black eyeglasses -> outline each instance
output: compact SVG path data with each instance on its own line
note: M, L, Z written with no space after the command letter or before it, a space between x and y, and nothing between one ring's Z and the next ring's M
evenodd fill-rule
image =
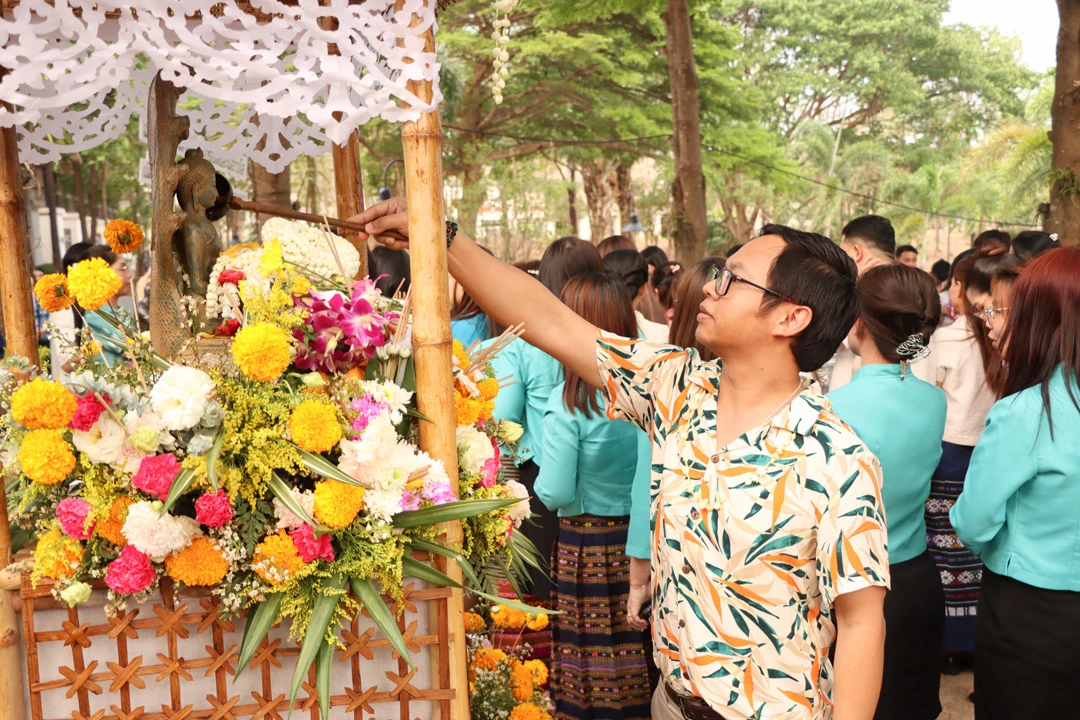
M769 288L763 286L732 273L729 269L713 266L708 272L706 278L706 282L715 282L714 291L718 296L722 296L726 295L733 281L738 281L760 290L765 293L796 305L802 304Z

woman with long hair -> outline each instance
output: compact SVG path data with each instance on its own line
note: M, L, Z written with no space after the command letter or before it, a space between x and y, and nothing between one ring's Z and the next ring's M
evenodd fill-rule
M667 323L658 323L648 320L639 309L639 305L647 296L650 290L648 286L649 266L643 255L636 250L626 249L618 249L603 256L603 262L607 271L623 281L632 298L639 331L643 337L651 342L667 343L668 329Z
M1003 391L1005 376L1005 365L999 346L1000 337L1009 309L1009 298L1013 284L1022 266L1017 257L1007 254L997 254L977 258L968 270L965 297L969 321L983 326L984 340L981 346L988 387L999 397Z
M945 653L943 670L947 675L960 673L961 655L968 657L974 652L981 563L959 540L949 518L949 512L962 491L972 452L982 433L986 418L996 398L987 384L981 340L990 351L985 325L981 320L971 322L966 298L967 274L974 260L972 249L958 255L951 268L948 290L950 301L956 313L955 321L936 330L930 340L930 353L926 361L914 365L913 369L920 378L941 388L948 400L940 463L934 473L929 497L926 502L925 517L929 549L937 567L945 595L945 621L942 649Z
M564 364L561 369L563 382L552 391L544 417L544 461L534 490L546 507L558 513L561 522L553 567L556 583L556 608L561 614L553 616L552 692L557 718L625 720L650 717L651 695L643 633L628 626L629 560L628 535L632 488L636 474L649 472L650 447L646 435L631 424L607 419L601 394ZM621 280L611 275L591 272L573 277L564 288L560 300L582 317L604 330L626 337L638 336L636 317ZM639 555L649 556L647 535L636 539Z
M950 515L959 536L984 562L975 657L976 714L982 720L1074 717L1076 713L1076 678L1080 676L1080 490L1080 354L1080 247L1061 247L1037 256L1017 277L1000 343L1007 370L1001 398L990 412L984 433L972 456L964 490Z
M554 387L561 381L560 362L519 338L506 346L492 362L497 377L512 376L516 382L501 390L496 399L494 418L517 422L523 429L517 454L521 481L530 491L531 498L536 498L533 487L543 461L543 421L546 408ZM558 297L570 279L584 272L604 272L603 264L595 245L577 238L563 237L550 244L541 260L538 276L539 281ZM558 519L554 511L549 511L539 502L532 502L533 514L531 522L523 524L522 531L532 542L545 560L551 557L558 534ZM537 573L533 577L524 579L524 590L542 601L548 600L554 587L550 575Z
M709 272L715 268L724 268L724 260L718 257L708 257L695 263L686 270L679 273L671 296L673 309L667 342L680 347L696 349L703 361L710 362L715 359L715 354L696 339L697 317L700 310L699 306L705 297L704 289Z
M942 455L942 441L946 420L946 393L912 374L909 364L923 354L940 317L940 302L933 277L916 268L898 264L875 267L859 276L860 315L848 338L848 345L862 361L851 382L827 394L840 418L849 424L881 463L882 478L881 491L886 514L891 587L884 604L886 632L883 680L874 720L932 720L940 715L938 663L945 617L943 590L933 558L928 552L924 511L934 472Z

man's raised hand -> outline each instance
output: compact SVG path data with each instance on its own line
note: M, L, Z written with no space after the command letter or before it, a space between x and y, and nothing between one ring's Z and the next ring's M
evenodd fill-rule
M402 197L393 197L385 201L381 202L350 218L350 222L362 224L366 227L363 235L372 237L377 241L392 249L398 250L409 249L409 233L407 207L406 199Z

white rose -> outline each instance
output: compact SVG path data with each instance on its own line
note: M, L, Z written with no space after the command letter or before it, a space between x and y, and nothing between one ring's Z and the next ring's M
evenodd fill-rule
M521 523L532 515L530 506L529 493L527 488L519 482L512 480L508 480L504 486L506 495L511 498L523 499L523 501L509 507L508 511L511 519L514 523L515 527L520 527Z
M85 454L92 463L96 464L117 465L124 459L123 449L126 438L124 428L109 416L103 414L88 431L73 431L72 442L79 451Z
M200 537L202 533L197 523L191 518L160 513L162 503L142 501L130 506L122 531L129 544L144 553L153 561L162 562L168 555L188 547L194 539Z
M466 475L475 475L481 473L484 466L493 456L495 451L490 439L487 435L471 426L457 427L457 445L459 464Z
M514 443L520 440L523 434L523 427L519 424L515 422L506 420L500 420L498 428L498 438L507 443Z
M175 365L166 370L151 390L150 394L151 406L154 412L161 416L161 422L165 429L175 431L192 428L200 422L210 395L215 387L209 375L199 369L183 366Z

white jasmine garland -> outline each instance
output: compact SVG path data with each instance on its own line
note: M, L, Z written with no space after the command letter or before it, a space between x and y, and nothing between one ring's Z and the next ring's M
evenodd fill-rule
M128 515L122 530L124 536L130 544L156 562L162 562L168 555L188 547L194 539L200 537L202 533L197 523L191 518L161 513L162 503L142 501L128 507Z
M244 273L246 279L256 273L261 259L261 248L251 244L246 246L239 246L221 254L212 269L207 291L205 310L207 318L215 318L230 319L234 314L232 305L225 296L226 292L237 293L237 287L230 283L223 286L218 279L224 270L238 270ZM238 299L238 293L234 297Z
M150 392L151 408L160 415L164 429L175 431L190 429L200 423L207 403L214 388L213 380L204 372L196 368L174 365L164 372Z
M289 269L303 270L312 275L328 278L340 275L350 278L355 276L360 266L360 253L344 238L332 234L311 224L279 218L271 218L263 226L261 233L264 243L276 239L281 245L284 262L297 266Z

